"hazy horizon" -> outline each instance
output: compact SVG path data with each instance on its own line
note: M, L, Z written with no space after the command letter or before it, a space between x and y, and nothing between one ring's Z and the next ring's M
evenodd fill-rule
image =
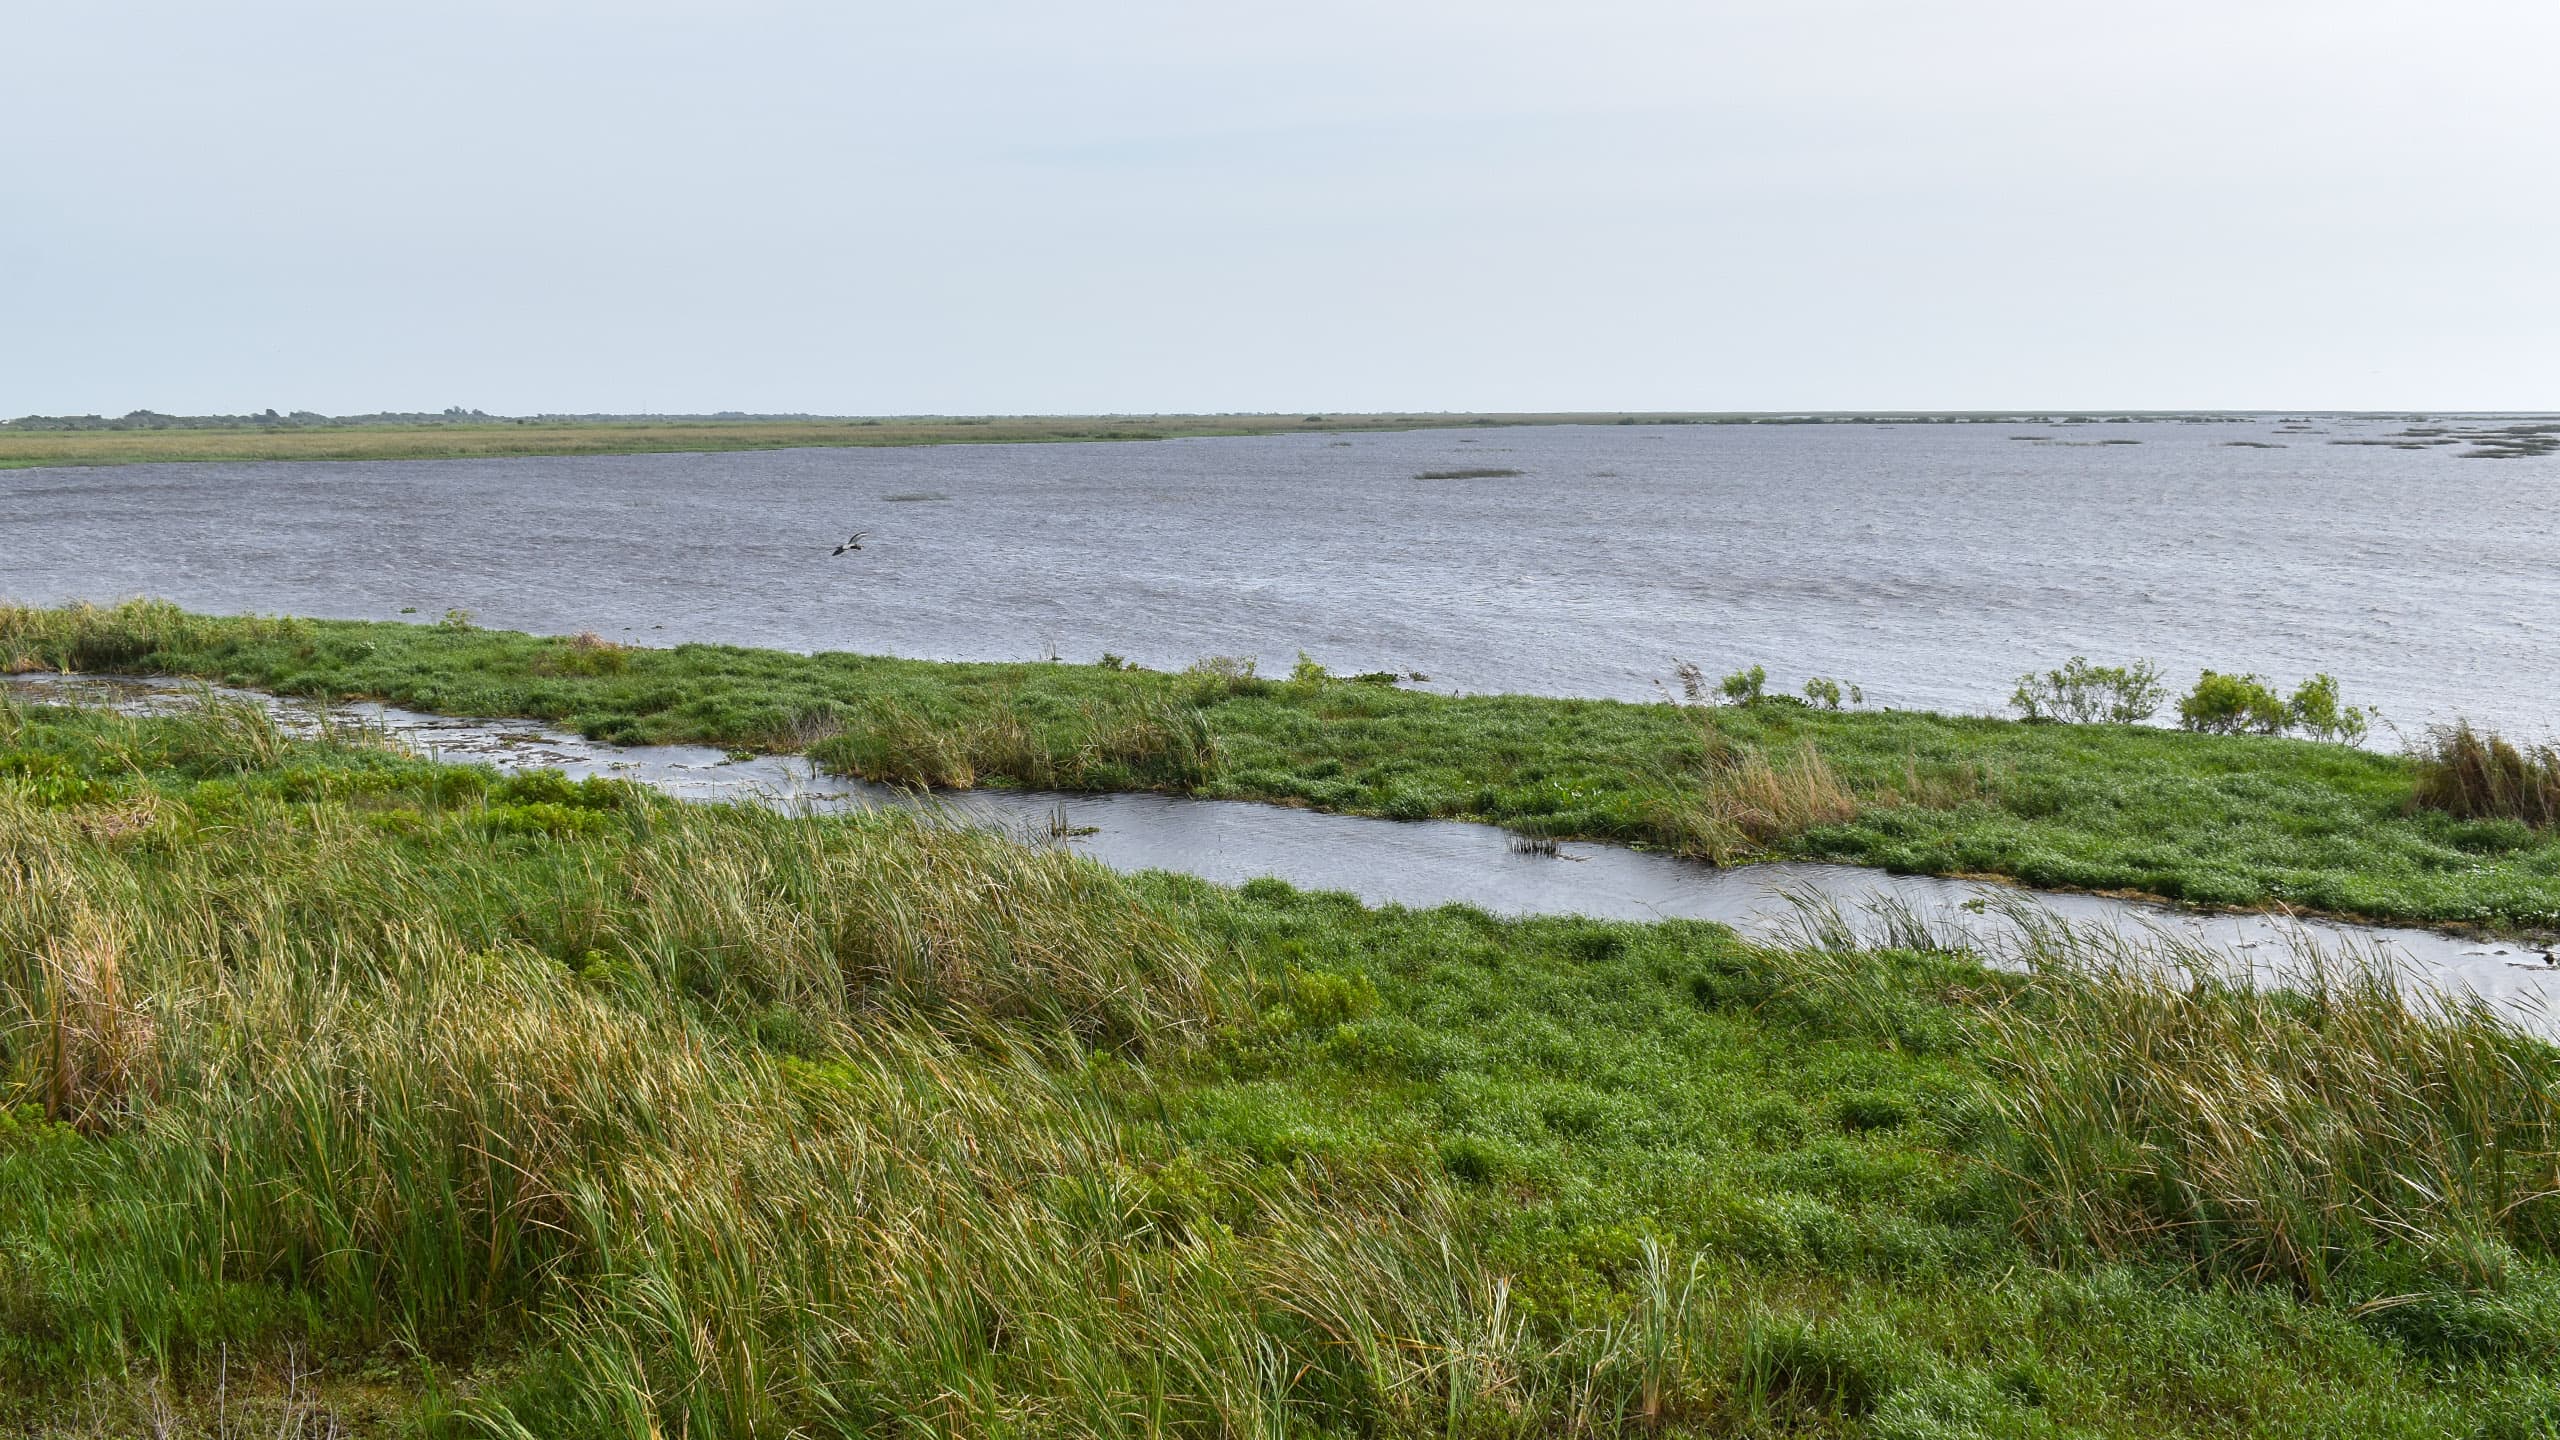
M2128 18L1996 0L1914 7L1877 3L1550 6L1326 3L1250 14L1154 3L942 11L684 0L366 9L261 0L213 9L142 0L13 16L24 65L0 98L0 261L17 282L0 369L0 415L483 409L495 414L1021 415L1502 412L2549 412L2560 407L2560 280L2543 253L2560 220L2560 88L2547 83L2560 8L2522 3L2161 5Z

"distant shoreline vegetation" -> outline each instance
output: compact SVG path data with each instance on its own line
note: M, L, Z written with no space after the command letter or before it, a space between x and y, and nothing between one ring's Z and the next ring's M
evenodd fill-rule
M1080 442L1552 425L1673 426L1976 425L2078 427L2146 422L2212 425L2283 421L2296 434L2302 423L2276 412L1853 411L1757 412L1440 412L910 416L830 416L810 414L497 414L457 405L438 411L329 415L307 410L181 416L144 409L120 415L29 415L0 422L0 469L152 463L375 460L732 451L793 448ZM2560 447L2560 425L2547 417L2508 415L2436 416L2334 412L2324 420L2406 422L2402 434L2332 442L2417 448L2467 444L2466 458L2531 458ZM2020 435L2012 438L2058 444L2135 444ZM2459 426L2426 423L2458 418Z

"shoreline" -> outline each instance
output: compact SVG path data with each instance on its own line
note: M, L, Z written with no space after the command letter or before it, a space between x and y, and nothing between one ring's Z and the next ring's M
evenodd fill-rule
M645 417L297 417L267 421L259 417L32 417L0 423L0 469L89 468L130 464L490 458L978 444L1075 443L1538 426L2102 424L2116 422L2240 423L2280 411L2029 411L1692 412L1652 411L1032 416L772 417L677 416Z
M1047 663L989 664L690 645L667 650L393 621L221 620L147 603L105 609L0 610L0 666L188 676L311 699L369 699L436 714L537 720L615 743L703 743L756 753L800 753L835 774L930 788L1173 793L1375 817L1480 821L1540 840L1597 840L1729 864L1772 858L1851 863L1902 875L1995 876L2035 889L2146 898L2204 912L2270 910L2524 939L2560 929L2560 835L2460 822L2409 807L2415 770L2408 758L2318 742L2107 725L2045 725L1909 711L1823 711L1785 701L1715 708L1516 696L1451 696L1334 678L1292 680Z

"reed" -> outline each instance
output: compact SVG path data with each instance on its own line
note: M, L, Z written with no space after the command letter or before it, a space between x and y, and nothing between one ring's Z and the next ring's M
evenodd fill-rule
M2476 730L2467 721L2431 728L2413 748L2418 774L2411 807L2437 810L2464 819L2508 819L2541 829L2560 825L2560 746L2517 744L2495 733Z
M2215 1276L2289 1286L2312 1298L2390 1305L2440 1290L2495 1290L2520 1256L2549 1257L2560 1244L2560 1111L2551 1100L2558 1057L2489 1000L2434 991L2377 950L2331 950L2304 939L2245 968L2170 933L2075 925L2020 897L1993 898L1977 924L1934 923L1890 899L1853 918L1816 895L1793 895L1810 1002L1895 1034L1912 1009L1861 956L1871 947L1984 957L1998 970L1966 989L1966 1041L1985 1061L1984 1100L2008 1125L2020 1233L2048 1255L2119 1260L2168 1256Z
M925 788L970 789L984 777L998 777L1035 788L1078 791L1192 790L1212 782L1221 768L1217 739L1196 706L1163 696L1143 695L1066 706L1062 715L1034 715L1024 704L1001 699L968 713L939 715L891 699L863 708L856 724L837 728L808 746L813 759L842 771L886 783Z

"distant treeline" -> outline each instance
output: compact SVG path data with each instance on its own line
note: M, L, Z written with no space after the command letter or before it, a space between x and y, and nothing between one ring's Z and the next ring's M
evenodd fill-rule
M578 424L755 423L802 422L879 423L881 417L827 416L808 413L753 413L733 411L675 414L548 413L511 417L457 406L437 412L388 412L335 416L305 410L228 415L172 415L141 408L118 417L95 415L29 415L0 422L0 431L147 431L321 429L393 426ZM1480 424L1614 419L1617 424L2053 424L2124 423L2140 419L2212 424L2254 418L2239 412L2164 413L2160 412L2071 413L2053 412L1813 412L1804 413L1648 413L1607 415L1474 416ZM1447 423L1468 418L1452 415L1381 416L1338 415L1344 421L1397 418L1409 424ZM1000 417L913 416L893 418L955 424L980 423ZM1147 419L1258 419L1264 416L1129 416Z
M549 414L519 417L496 415L474 408L456 407L437 412L383 412L337 416L302 410L282 414L273 408L253 414L187 416L140 409L115 417L96 415L57 416L29 415L0 422L0 429L27 431L115 431L343 428L394 425L465 425L557 423L630 423L656 421L803 421L825 418L807 414L751 414L733 411L687 415Z

